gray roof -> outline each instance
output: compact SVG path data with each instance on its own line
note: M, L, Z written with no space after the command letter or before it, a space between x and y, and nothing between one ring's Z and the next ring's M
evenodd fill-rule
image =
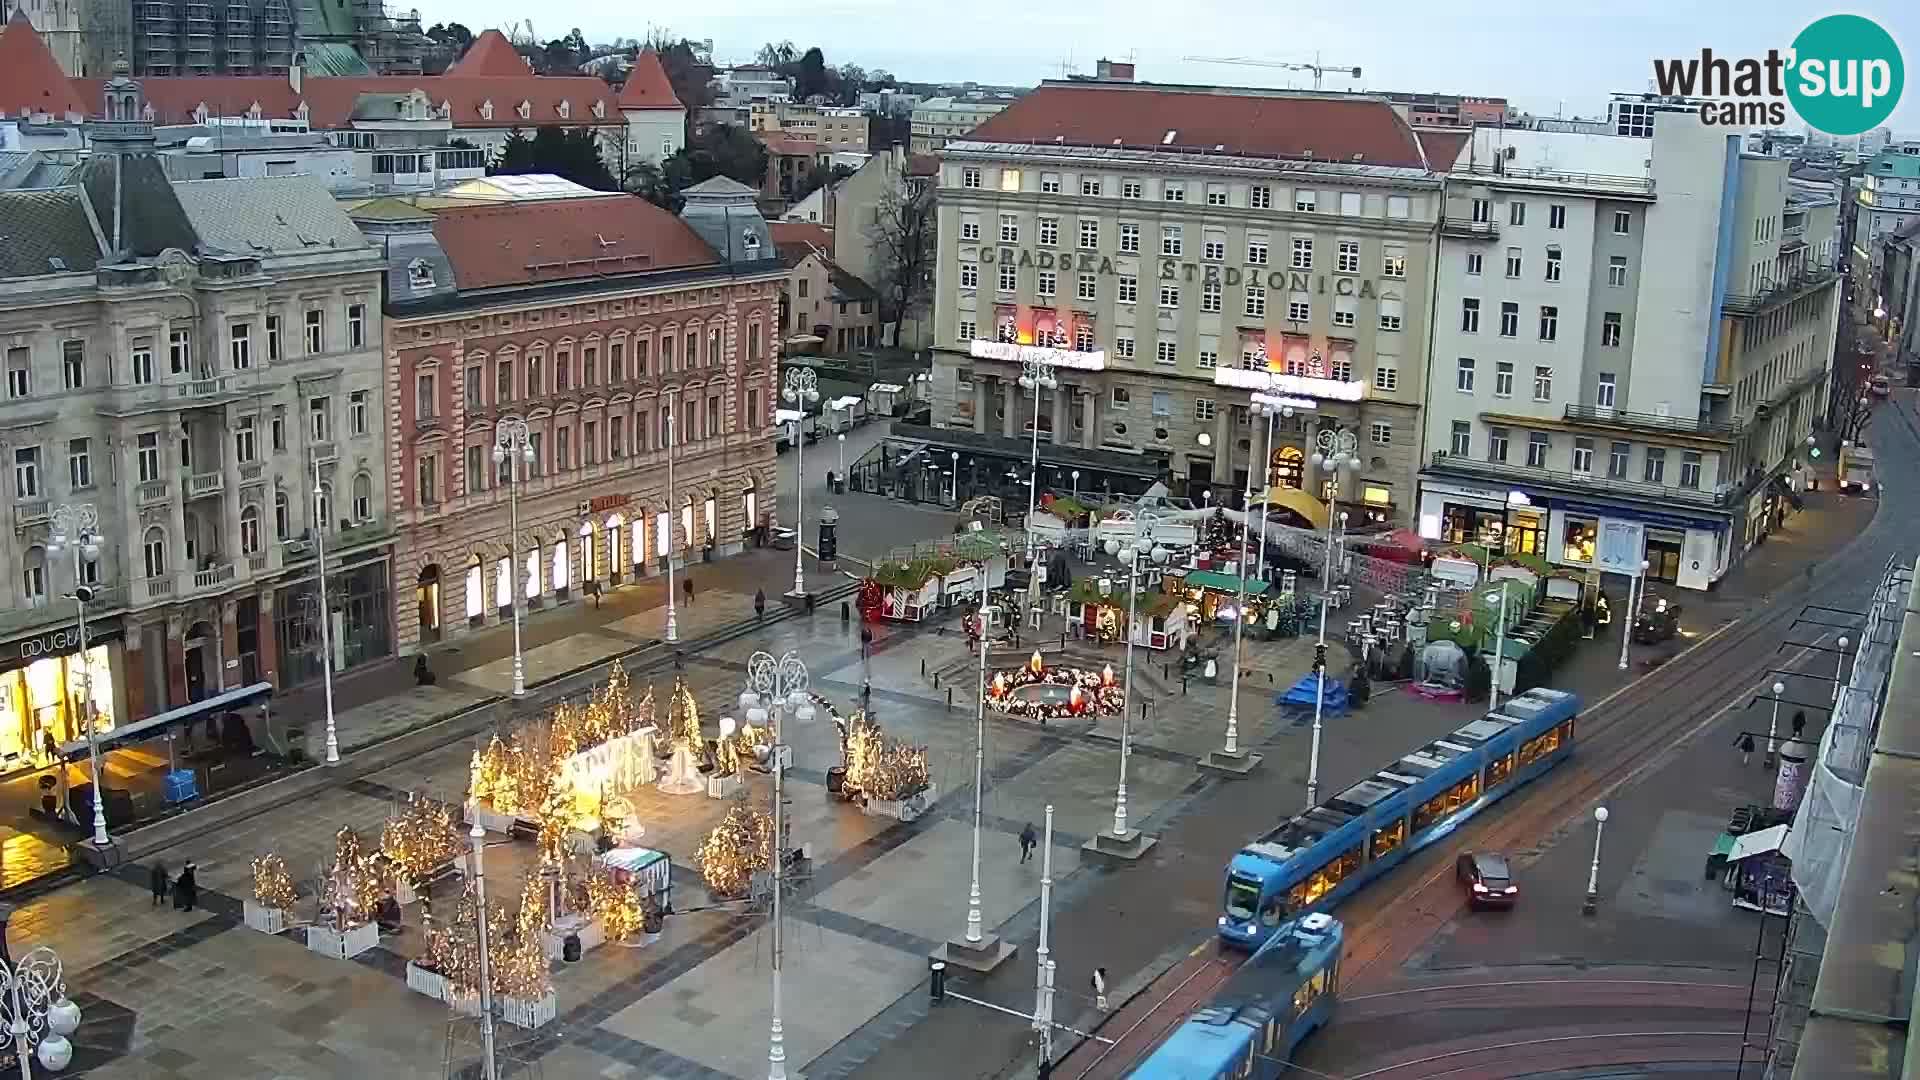
M58 189L0 192L0 279L40 276L51 273L92 271L101 256L101 243L88 216L81 191L75 187Z
M124 155L116 177L115 154L94 153L76 167L69 182L84 188L102 233L110 246L115 235L116 191L122 218L119 225L121 256L150 257L170 248L192 252L197 238L180 205L159 160L152 154L139 153Z
M687 197L700 196L731 196L743 194L752 197L758 197L757 190L724 175L717 175L683 190L680 194Z
M175 182L174 192L199 238L202 251L222 251L235 254L286 255L328 250L350 250L366 247L365 239L319 178L307 175L267 178L220 179Z

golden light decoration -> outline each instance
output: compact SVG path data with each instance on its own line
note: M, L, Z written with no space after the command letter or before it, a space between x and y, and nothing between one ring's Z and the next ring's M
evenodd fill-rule
M751 887L753 873L772 867L772 825L770 816L764 811L737 802L723 820L709 833L696 852L695 861L710 891L717 896L731 898L745 896Z
M586 705L562 704L504 734L496 731L482 748L476 750L470 762L469 797L498 813L533 818L541 815L555 787L560 785L562 764L574 755L653 724L655 711L651 687L635 704L626 672L616 665L607 681ZM691 728L698 732L697 711ZM693 696L686 691L689 707Z
M342 827L336 834L335 860L327 875L322 894L323 905L333 912L338 927L344 929L371 921L376 917L377 907L386 892L385 883L374 853L369 851L360 835L349 827Z
M1111 663L1104 665L1101 675L1103 685L1113 685L1115 677Z
M588 911L599 922L609 942L628 941L643 930L647 915L647 905L633 884L611 869L602 867L587 878Z
M884 801L896 801L910 797L926 789L930 778L925 747L911 746L886 735L863 712L856 712L846 728L845 754L848 761L846 783L873 799Z
M697 754L701 752L704 742L697 703L683 676L677 676L669 702L668 715L668 727L669 741L675 746L685 746Z
M296 899L296 891L293 879L284 860L276 854L270 853L251 860L254 900L263 907L271 909L288 910L294 906Z
M468 844L452 805L416 794L412 795L401 813L387 821L382 831L381 852L398 870L406 882L417 886L442 867L464 854Z
M1037 675L1043 672L1044 668L1044 661L1041 653L1036 649L1032 654L1027 665L1032 672Z
M486 912L489 953L489 981L493 992L529 1002L543 997L552 989L549 966L538 930L523 933L524 912L511 916L495 902L489 901ZM478 907L470 881L448 920L428 918L421 964L447 978L457 996L471 999L479 989Z

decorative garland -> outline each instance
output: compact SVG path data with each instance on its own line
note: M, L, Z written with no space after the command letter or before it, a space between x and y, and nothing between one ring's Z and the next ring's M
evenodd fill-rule
M1124 708L1124 690L1115 679L1110 665L1097 672L1075 667L1047 667L1037 650L1026 665L1011 671L996 672L987 689L988 700L1003 714L1023 719L1052 720L1096 715L1118 716ZM1072 691L1067 702L1047 702L1015 698L1014 691L1033 685L1069 686Z

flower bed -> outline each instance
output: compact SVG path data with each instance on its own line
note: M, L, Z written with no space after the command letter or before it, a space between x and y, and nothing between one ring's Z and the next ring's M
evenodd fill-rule
M869 816L889 817L904 822L911 822L929 810L938 797L937 784L931 784L912 796L898 800L867 799L861 807L863 813Z
M434 1000L445 1002L448 998L449 983L446 976L423 967L414 962L408 962L405 971L405 979L407 987L414 992L420 993Z
M709 775L706 782L706 793L709 798L718 800L732 797L742 790L744 782L736 772L722 775Z
M553 928L541 932L543 951L549 961L562 960L564 941L568 934L577 934L580 940L582 955L605 943L606 937L604 928L598 920L576 914L556 919Z
M343 932L328 926L316 925L307 927L307 947L312 951L338 959L349 960L377 946L379 942L379 930L376 923L367 922L350 927Z
M506 995L495 995L494 1003L501 1019L508 1023L530 1030L544 1026L557 1018L557 996L552 990L543 997L533 1001L525 1001ZM475 1016L480 1012L477 995L463 993L453 997L451 1003L455 1011L464 1015Z
M288 914L285 909L265 906L252 899L243 899L243 922L247 927L266 934L275 935L279 934L287 928Z

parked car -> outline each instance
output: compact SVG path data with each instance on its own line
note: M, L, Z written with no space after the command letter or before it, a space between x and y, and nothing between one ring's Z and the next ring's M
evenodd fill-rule
M1656 601L1651 609L1642 609L1635 621L1633 629L1633 639L1636 644L1651 645L1662 643L1675 637L1679 630L1680 606L1663 598Z
M1517 900L1519 890L1513 879L1508 860L1504 854L1496 852L1471 852L1458 857L1457 873L1470 907L1511 907Z

